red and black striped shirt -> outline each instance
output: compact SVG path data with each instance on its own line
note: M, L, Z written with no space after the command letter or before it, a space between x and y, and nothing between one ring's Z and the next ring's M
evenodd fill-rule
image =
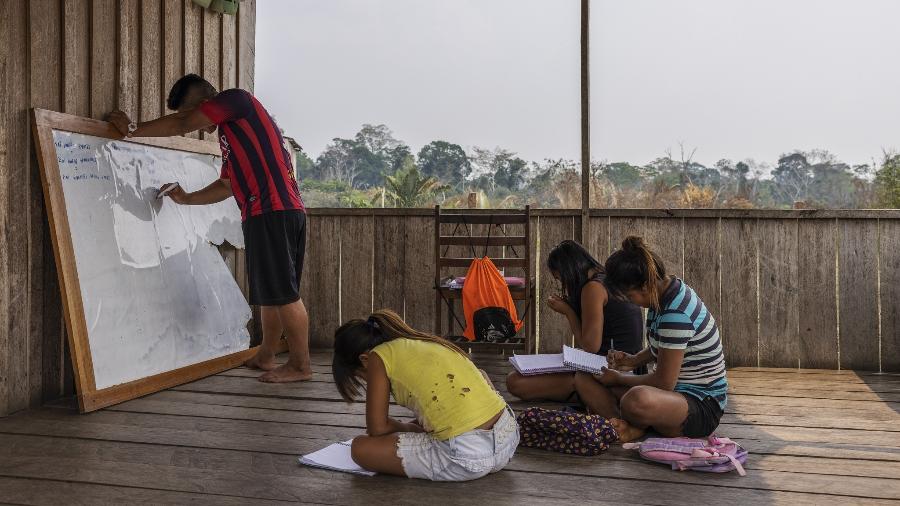
M240 89L228 89L200 105L201 112L217 125L222 158L221 179L229 179L236 202L241 210L243 219L274 211L295 210L304 210L299 188L293 173L290 156L285 147L281 132L271 116L257 99L247 91Z

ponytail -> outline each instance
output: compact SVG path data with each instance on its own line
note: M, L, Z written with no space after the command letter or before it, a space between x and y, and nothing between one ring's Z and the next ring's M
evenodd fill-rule
M609 288L619 296L630 290L639 290L646 289L649 295L652 309L659 312L660 302L660 294L657 282L666 278L666 270L661 258L649 249L640 236L629 236L623 240L621 249L613 253L607 260L605 266L607 272L606 277L606 282Z
M413 329L394 311L383 309L371 314L367 320L359 319L351 320L340 326L335 332L332 371L334 381L341 396L346 401L351 402L358 397L363 388L363 381L357 374L362 366L359 356L383 343L402 338L430 342L443 346L468 358L462 349L443 338Z

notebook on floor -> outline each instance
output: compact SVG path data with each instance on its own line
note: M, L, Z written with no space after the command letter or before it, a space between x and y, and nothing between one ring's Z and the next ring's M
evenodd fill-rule
M563 364L571 370L576 370L596 374L600 374L603 367L608 367L607 357L591 353L564 345L562 354Z
M373 476L377 473L363 469L352 460L351 453L351 446L352 440L342 442L334 443L323 449L303 456L298 459L301 464L324 469L361 475L369 476Z
M514 355L509 358L511 365L521 374L525 376L555 373L571 372L571 369L565 366L563 362L563 355L561 354L544 354L522 355Z

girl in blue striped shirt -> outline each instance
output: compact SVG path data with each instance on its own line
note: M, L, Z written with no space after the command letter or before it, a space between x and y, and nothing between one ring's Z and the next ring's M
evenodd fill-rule
M727 399L727 384L722 346L716 322L696 293L679 278L667 275L661 258L648 249L641 238L631 236L623 241L622 248L611 255L606 262L606 283L611 292L649 310L647 318L647 348L633 355L618 351L609 351L609 368L596 376L580 373L575 378L576 389L590 411L609 418L623 418L631 427L620 432L620 439L627 441L640 437L649 426L664 436L706 437L715 430L723 413ZM629 375L621 373L655 361L657 366L652 373L641 375Z

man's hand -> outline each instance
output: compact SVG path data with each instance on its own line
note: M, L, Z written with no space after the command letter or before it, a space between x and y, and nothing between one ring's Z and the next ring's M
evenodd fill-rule
M146 137L164 137L177 136L199 130L203 130L209 133L215 132L217 126L198 108L194 108L167 115L150 121L142 122L139 127L122 111L114 111L107 115L107 119L124 138L135 136ZM135 129L128 129L133 124Z
M603 367L600 374L594 375L595 379L600 383L605 386L616 386L621 384L621 373L613 369Z
M607 357L609 368L618 371L632 371L637 365L637 356L616 350L609 350Z
M176 186L165 195L170 198L174 202L178 204L185 205L190 203L189 195L181 186L176 183L175 182ZM168 183L162 186L163 189L170 184L173 184L173 183Z
M192 192L186 192L179 186L166 195L172 199L175 203L186 205L208 205L223 201L232 196L232 192L229 180L223 179L217 179L202 189Z
M132 122L128 115L119 110L115 110L107 115L107 119L121 134L123 138L130 137L129 126Z
M554 311L561 314L566 315L573 310L566 300L556 295L549 295L547 302L549 307Z

